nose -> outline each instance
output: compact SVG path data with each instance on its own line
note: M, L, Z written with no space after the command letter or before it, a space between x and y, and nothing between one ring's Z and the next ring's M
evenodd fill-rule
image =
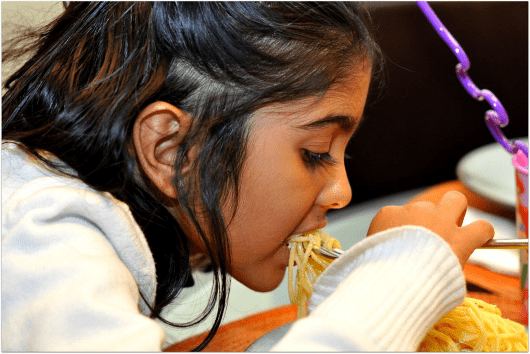
M345 207L350 203L352 196L352 192L344 164L340 164L334 171L321 191L317 199L318 204L328 209L339 209Z

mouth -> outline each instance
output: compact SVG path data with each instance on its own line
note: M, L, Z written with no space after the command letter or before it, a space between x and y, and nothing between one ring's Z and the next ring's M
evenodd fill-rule
M299 236L299 234L295 234L297 235L291 235L286 239L284 245L285 243L285 246L289 249L291 249L292 245L292 242L291 241L293 237Z
M285 239L285 243L286 247L291 248L291 242L292 238L310 233L323 228L327 225L327 221L322 223L316 227L304 230L300 231L302 232L297 232L297 230Z

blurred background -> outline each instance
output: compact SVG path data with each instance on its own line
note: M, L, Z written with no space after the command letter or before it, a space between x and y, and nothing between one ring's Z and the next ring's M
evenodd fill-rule
M376 1L367 3L371 8L376 37L385 55L386 60L384 88L370 97L365 113L365 119L347 148L347 152L351 157L346 164L354 196L349 207L331 214L325 230L341 241L343 248L347 248L364 237L373 216L383 205L401 205L428 187L443 182L457 179L456 170L457 164L465 155L482 146L495 142L484 121L485 112L490 108L488 102L479 102L470 97L461 85L455 73L457 59L435 31L414 2L393 2ZM508 114L511 123L502 131L508 139L528 137L528 2L462 2L430 2L436 14L464 49L472 64L468 73L478 88L491 90L502 103ZM63 11L63 2L4 2L2 4L2 42L25 27L40 25L52 19ZM286 278L278 288L270 293L256 293L233 280L225 323L274 307L289 303ZM179 304L167 310L168 319L179 321L190 320L203 310L210 293L211 277L209 273L194 273L196 286L185 290L179 299ZM210 319L195 327L182 330L166 329L168 333L168 344L207 330L214 319ZM15 67L2 66L2 82Z
M414 2L371 2L373 19L377 39L386 57L386 84L379 98L373 96L365 112L365 119L350 144L347 152L352 158L346 163L353 191L352 204L390 194L457 178L455 171L458 161L471 150L494 141L484 121L485 112L490 108L489 103L475 101L461 85L455 73L456 58L425 17ZM528 2L459 2L430 2L431 6L439 18L466 52L472 64L467 72L478 88L491 90L501 102L508 113L510 124L502 130L508 139L528 136Z

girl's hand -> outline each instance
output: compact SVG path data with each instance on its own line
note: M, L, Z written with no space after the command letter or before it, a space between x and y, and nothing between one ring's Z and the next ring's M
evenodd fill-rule
M478 220L468 225L462 227L462 223L467 209L467 200L465 196L459 192L452 191L446 193L442 198L437 206L430 202L417 202L401 206L388 206L381 209L374 218L369 228L367 236L369 236L384 230L405 225L416 225L425 227L431 230L440 236L448 243L458 258L463 267L474 250L484 244L494 236L494 230L490 223L485 220Z

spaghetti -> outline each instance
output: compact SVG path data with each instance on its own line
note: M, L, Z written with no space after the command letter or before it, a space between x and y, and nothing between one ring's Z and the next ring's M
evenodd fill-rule
M288 273L288 290L291 303L298 305L298 318L307 316L307 303L312 293L313 284L318 277L328 266L334 260L318 254L318 248L323 247L330 249L337 248L341 248L340 244L337 240L330 237L324 232L320 230L316 230L312 232L293 237L290 242L290 255ZM294 277L294 268L295 262L297 267L296 280Z
M525 331L525 327L518 323L501 317L501 312L496 306L477 299L465 298L462 304L443 316L427 334L420 345L418 351L503 351L528 351L528 336Z
M523 325L501 317L501 312L496 306L477 299L465 298L462 304L443 316L427 334L420 344L418 350L419 351L528 351L528 336ZM333 260L319 254L318 250L321 246L330 249L341 248L340 243L319 229L313 232L293 237L290 242L291 249L288 272L289 296L292 304L298 305L298 318L306 317L307 313L307 303L311 296L314 282ZM297 267L296 278L294 276L294 269L295 263Z

